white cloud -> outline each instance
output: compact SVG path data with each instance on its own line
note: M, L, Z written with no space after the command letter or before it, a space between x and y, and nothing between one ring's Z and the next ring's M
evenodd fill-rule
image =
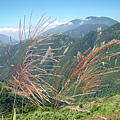
M99 32L103 30L101 29L103 28L99 27L97 28L97 32Z
M0 34L5 34L3 35L12 36L10 37L17 39L15 40L19 40L19 28L7 27L2 27L4 28L0 28ZM63 22L55 21L49 25L48 24L50 23L48 23L44 24L43 29L47 24L48 26L45 30L46 30L50 29L59 25L60 25L64 24L62 25L66 24L71 25L72 23L68 21ZM26 36L28 33L28 29L26 29ZM34 29L34 28L35 27L31 28ZM42 29L42 28L41 27L41 29Z
M55 21L49 25L46 29L47 30L51 28L53 28L59 25L65 24L69 24L69 21L62 22L56 21ZM43 26L45 26L50 23L47 23Z
M51 25L47 27L52 27L50 28L55 27L61 24L59 21L54 21L54 22L50 24Z
M68 22L68 25L73 25L73 23L72 22Z
M0 28L0 34L3 34L8 36L9 37L10 36L15 39L18 40L19 40L19 28L7 27L3 27L5 28ZM26 34L28 31L28 29L26 29ZM22 28L21 29L22 31Z
M0 28L0 32L6 31L10 31L13 32L11 31L15 32L19 30L18 28L6 27L2 28Z
M82 21L78 24L83 25L84 23L84 21Z

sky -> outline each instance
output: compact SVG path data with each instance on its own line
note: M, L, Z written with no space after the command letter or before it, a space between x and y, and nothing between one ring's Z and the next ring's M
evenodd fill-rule
M20 18L23 22L24 20L24 15L26 19L26 26L28 26L31 12L32 10L32 25L35 26L43 13L47 11L46 18L50 16L51 16L51 21L57 18L55 22L54 21L53 26L58 25L71 20L76 19L83 19L89 16L95 16L99 17L103 16L112 18L112 19L120 21L120 0L0 0L0 34L12 35L16 38L15 33L18 29L19 25L19 22Z

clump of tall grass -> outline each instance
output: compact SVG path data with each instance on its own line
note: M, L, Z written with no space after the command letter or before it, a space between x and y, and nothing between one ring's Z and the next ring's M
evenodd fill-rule
M2 53L2 56L4 56L3 60L4 66L0 66L6 69L5 70L6 74L3 75L3 72L1 72L1 76L4 81L2 88L4 88L8 89L11 93L15 95L15 97L13 105L13 119L17 118L16 117L16 96L19 95L24 98L24 97L28 99L33 103L38 105L43 104L43 101L47 101L50 102L49 98L49 94L51 91L55 91L55 88L53 87L43 79L47 76L52 76L52 75L44 66L43 68L44 63L51 61L55 63L57 60L54 54L55 49L50 48L52 47L49 46L53 43L45 42L44 41L48 39L49 39L53 36L55 36L56 35L41 36L41 34L54 20L50 22L47 21L49 21L51 17L46 18L46 13L43 14L37 24L33 29L31 22L32 17L32 13L31 13L29 25L28 36L26 34L26 29L25 16L24 19L23 25L22 27L22 22L20 19L19 26L19 41L20 39L19 45L13 45L12 43L12 39L10 39L11 41L11 45L6 45L1 41L0 40L1 45L3 48L4 53ZM54 65L49 66L52 68L53 66ZM56 49L56 50L60 50L58 49ZM57 58L59 57L58 55Z
M15 106L16 96L17 94L23 97L24 97L28 98L31 102L36 104L38 105L43 104L44 99L45 100L51 103L51 97L54 101L54 107L58 107L59 102L62 102L68 104L73 104L74 101L71 102L71 100L75 100L76 96L80 96L93 93L96 91L90 91L94 88L100 85L99 77L103 75L108 74L115 72L119 72L120 71L119 67L107 68L101 70L99 67L101 62L104 60L109 58L120 54L120 52L115 52L106 54L102 56L98 55L101 53L108 48L109 48L114 45L119 44L120 44L120 41L115 39L99 47L91 49L86 50L83 54L79 54L67 69L65 66L64 66L59 75L57 74L59 66L59 58L63 55L59 56L54 56L54 51L56 50L60 50L60 48L56 49L51 48L50 44L54 44L53 43L45 42L46 40L51 38L56 35L42 36L41 35L41 34L49 24L51 24L53 21L45 25L50 19L50 17L49 16L46 20L45 18L45 14L43 14L34 29L32 29L31 18L32 20L32 13L30 17L28 37L27 39L26 36L25 17L24 19L23 26L22 28L21 21L20 19L19 28L19 37L20 41L19 45L19 49L16 50L16 46L11 45L9 49L1 40L1 43L6 52L5 53L5 57L4 61L9 69L7 68L8 73L7 76L3 77L4 81L7 83L3 85L3 88L7 88L8 89L13 93L15 94L15 99L13 109L15 112ZM56 73L53 74L46 69L43 65L43 64L47 66L46 62L52 62L56 63L51 65L49 69L54 68L52 65L56 66ZM52 81L54 81L54 85L47 82L44 78L48 77L47 76L51 77L51 76L56 78ZM11 56L11 51L14 51L14 56ZM26 40L27 41L22 41L22 40L23 35ZM63 77L66 75L64 74L68 74L68 75L67 79ZM64 54L66 53L68 49L64 49L66 50L62 53Z
M112 73L120 71L120 66L112 67L113 68L109 67L108 68L101 64L105 61L105 60L114 56L116 56L120 54L120 52L119 51L108 53L106 52L105 54L101 55L100 54L106 50L108 48L110 48L115 45L120 44L120 40L116 40L114 39L109 42L99 47L95 48L95 46L91 51L90 49L86 50L83 54L79 54L68 68L66 72L67 73L69 74L68 78L64 81L63 82L61 89L58 90L58 92L55 97L56 101L55 104L55 108L59 103L61 101L68 104L73 104L76 98L77 100L79 96L80 97L84 95L91 94L92 94L96 92L95 88L96 88L101 85L100 80L99 80L101 76ZM101 68L102 65L102 70Z
M6 52L7 53L5 53L7 57L4 61L8 66L9 68L9 74L6 78L5 76L4 79L7 85L2 86L4 87L11 90L11 92L17 94L21 96L27 97L31 102L38 104L43 102L40 101L44 99L48 101L49 101L48 97L49 95L47 91L50 89L55 89L47 83L42 79L43 76L51 74L46 71L45 69L40 67L40 64L43 64L48 57L52 59L52 58L50 55L52 48L51 50L49 46L48 49L44 49L42 52L45 54L38 54L37 52L37 48L40 48L40 46L44 46L42 41L45 39L52 37L50 36L52 35L45 37L40 37L40 35L48 25L49 25L53 22L48 22L50 23L46 24L50 19L50 17L49 16L46 20L45 16L46 14L44 13L33 30L31 24L32 13L30 17L29 29L28 38L26 38L26 32L25 21L25 17L24 20L23 27L20 19L19 28L19 37L20 41L19 46L20 46L18 50L14 50L14 46L12 44L12 47L9 49L2 41L0 41ZM11 57L10 49L12 49L11 51L16 51L15 52L13 57L12 55ZM27 40L26 41L22 41L22 37L23 37ZM41 81L44 84L40 84Z

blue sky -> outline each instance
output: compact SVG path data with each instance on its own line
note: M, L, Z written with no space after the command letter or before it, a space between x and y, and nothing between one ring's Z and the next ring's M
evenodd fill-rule
M61 23L63 22L72 20L78 18L83 18L90 16L104 16L112 18L116 20L120 21L120 0L0 0L0 28L8 27L17 28L19 25L19 21L20 17L22 20L25 14L27 24L30 16L31 10L33 10L32 24L35 25L39 19L43 12L47 11L47 16L51 16L52 17L51 20L57 17L57 23Z
M43 12L47 11L48 16L52 16L53 19L57 17L57 20L61 22L71 20L77 18L84 18L88 16L105 16L110 17L119 21L120 21L120 0L0 0L0 27L6 27L4 26L11 27L17 27L20 18L23 18L24 15L26 15L26 19L29 18L32 9L33 11L33 22L37 21Z

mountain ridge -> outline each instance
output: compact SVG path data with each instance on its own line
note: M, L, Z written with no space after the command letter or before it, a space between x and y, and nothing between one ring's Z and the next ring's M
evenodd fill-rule
M99 32L104 30L108 28L109 26L102 24L86 24L82 25L78 27L71 30L69 30L63 33L63 34L68 35L71 37L75 38L79 38L83 37L88 33L91 31L95 31Z
M43 35L54 34L62 32L60 33L62 33L66 31L71 30L82 25L87 24L103 24L109 26L111 26L118 23L119 22L111 18L105 17L87 17L84 19L76 19L72 20L67 23L59 25L53 28L46 30L43 34Z
M0 34L0 40L5 44L10 44L11 43L10 39L12 40L12 44L18 43L19 42L15 39L11 37L11 38L9 36L2 34Z

